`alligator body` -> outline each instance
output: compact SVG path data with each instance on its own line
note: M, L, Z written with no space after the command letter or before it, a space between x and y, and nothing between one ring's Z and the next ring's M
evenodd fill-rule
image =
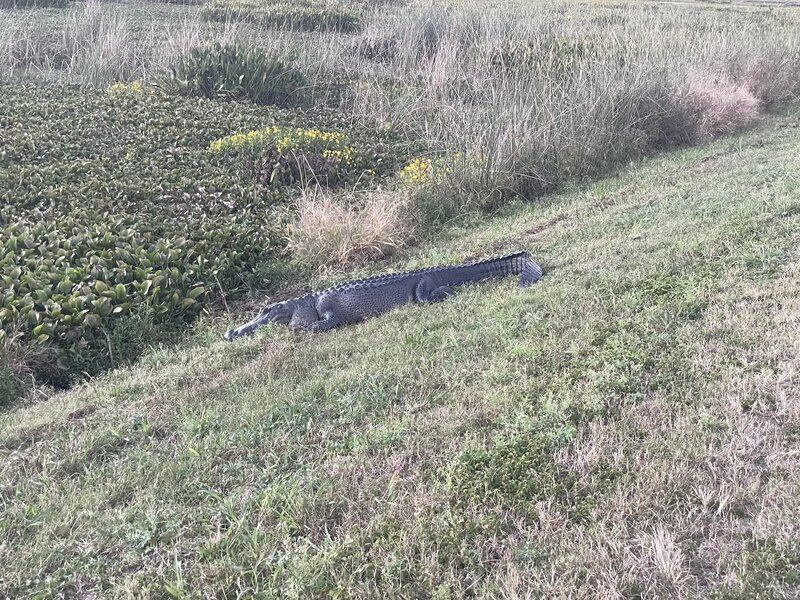
M244 325L226 332L225 339L232 339L251 332L259 326L271 322L285 324L294 329L308 330L318 332L326 331L341 325L358 322L410 302L434 302L443 300L452 295L454 286L501 276L520 275L520 286L526 286L538 281L543 271L525 251L499 257L462 264L432 267L371 277L340 284L319 292L312 293L296 298L268 305L262 309L257 317Z

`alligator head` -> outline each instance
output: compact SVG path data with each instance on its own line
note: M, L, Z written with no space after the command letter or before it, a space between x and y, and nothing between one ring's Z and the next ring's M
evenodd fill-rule
M313 293L308 295L271 304L264 307L255 319L237 328L228 330L224 337L229 340L249 333L261 325L272 322L287 325L294 329L304 329L320 319L319 315L316 309L316 302L317 296Z

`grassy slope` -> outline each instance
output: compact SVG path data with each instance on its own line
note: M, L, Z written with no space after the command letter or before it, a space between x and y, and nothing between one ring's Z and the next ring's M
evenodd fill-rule
M273 328L231 345L218 339L226 323L206 327L184 348L153 352L136 367L0 417L0 588L13 597L60 591L90 597L227 597L263 591L264 597L367 596L396 597L654 596L791 597L800 585L799 511L800 367L800 195L800 113L796 108L736 137L642 163L623 175L449 234L437 248L424 248L404 266L413 267L525 247L547 268L541 283L521 291L511 279L462 289L451 302L412 307L319 337Z

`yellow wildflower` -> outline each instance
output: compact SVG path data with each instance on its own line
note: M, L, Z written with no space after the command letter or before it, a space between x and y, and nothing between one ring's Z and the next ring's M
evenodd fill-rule
M141 81L135 81L128 83L124 83L120 82L114 83L108 88L107 92L111 95L126 93L138 94L143 92L145 89Z
M271 125L262 129L250 131L246 133L237 133L211 142L210 149L214 152L237 151L245 149L257 149L272 145L280 153L285 154L314 151L326 158L330 158L341 164L354 164L355 152L353 148L348 145L348 138L343 132L322 130L315 128L286 128L275 125Z
M433 176L433 166L430 160L422 157L416 157L409 162L400 172L400 178L407 183L411 184L428 182Z

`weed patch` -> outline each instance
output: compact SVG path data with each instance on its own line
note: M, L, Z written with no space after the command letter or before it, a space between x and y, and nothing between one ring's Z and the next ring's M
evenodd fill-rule
M578 521L585 519L593 503L591 498L599 492L608 490L592 489L591 493L579 485L577 474L557 463L554 458L555 452L569 441L573 430L555 427L552 431L532 431L519 434L511 439L499 441L489 449L482 448L466 451L453 462L448 473L448 485L451 501L455 507L463 510L469 506L484 505L511 508L524 512L533 512L532 508L538 501L551 501L563 508L571 519ZM616 476L600 478L603 483L614 483Z
M800 585L800 544L795 540L780 542L770 538L755 538L749 542L740 557L738 575L742 584L721 586L711 592L711 597L715 600L731 600L739 598L757 598L780 597L781 589L797 589Z

